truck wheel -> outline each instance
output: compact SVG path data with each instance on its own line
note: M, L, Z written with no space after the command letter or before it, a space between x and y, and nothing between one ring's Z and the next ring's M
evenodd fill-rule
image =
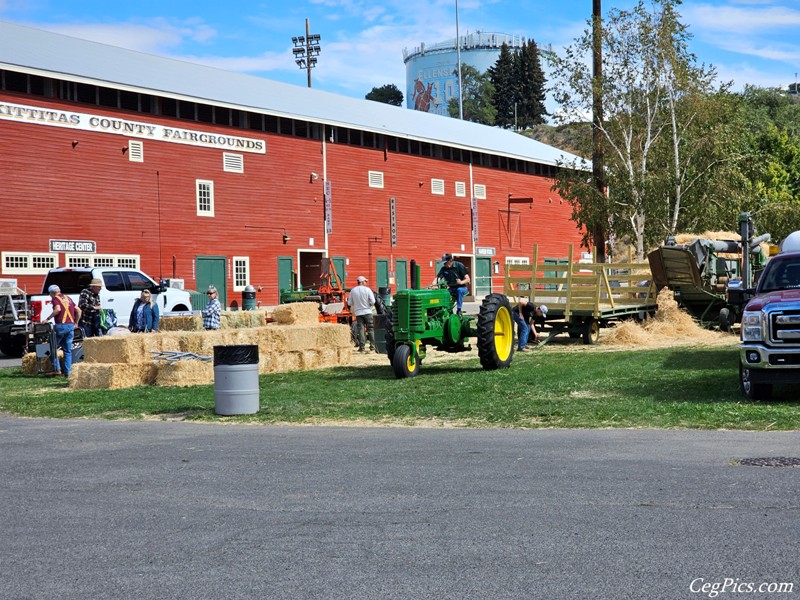
M756 383L750 380L750 369L744 367L740 361L739 367L740 383L740 389L744 397L749 400L768 400L771 396L772 388L772 384Z
M480 308L477 324L478 338L478 353L482 367L486 370L492 370L509 367L513 356L514 338L514 330L510 304L506 295L494 293L485 297Z
M725 332L731 332L730 314L730 310L727 308L720 309L718 320L720 331Z
M19 358L23 356L26 350L26 337L23 335L16 335L0 340L0 352L6 356L12 358Z
M583 322L582 329L582 337L584 345L591 345L596 344L599 339L600 333L600 323L593 317L589 317Z
M395 350L394 355L392 360L392 364L395 375L397 379L416 376L419 371L420 363L419 359L412 363L412 348L407 344L401 344Z

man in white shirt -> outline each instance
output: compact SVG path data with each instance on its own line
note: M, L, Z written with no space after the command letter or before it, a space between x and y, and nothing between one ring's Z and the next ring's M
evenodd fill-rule
M357 286L350 290L347 302L351 309L356 319L356 332L359 348L359 352L365 352L365 337L368 337L370 344L370 351L378 352L375 345L373 319L372 309L376 300L373 292L368 286L367 278L360 275L357 279Z

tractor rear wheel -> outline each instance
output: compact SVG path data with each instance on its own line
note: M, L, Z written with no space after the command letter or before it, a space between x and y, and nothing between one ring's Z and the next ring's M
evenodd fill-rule
M731 332L731 321L730 310L727 308L720 309L718 320L720 331L725 332Z
M486 370L492 370L509 367L513 356L514 340L514 330L510 304L508 299L504 294L494 293L486 296L481 305L477 323L478 337L478 353L482 367Z
M401 344L395 349L394 356L392 360L392 364L395 375L398 379L415 376L418 374L420 366L420 360L418 359L412 363L413 355L411 346L407 344Z
M393 360L395 352L395 340L393 330L392 311L387 309L385 316L385 331L384 335L387 353L390 364L393 364Z

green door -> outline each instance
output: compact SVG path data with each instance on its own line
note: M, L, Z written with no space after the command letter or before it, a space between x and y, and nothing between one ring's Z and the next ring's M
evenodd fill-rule
M481 299L492 292L492 287L491 258L482 257L475 259L475 276L474 293L476 299Z
M395 263L395 273L396 291L407 289L409 288L408 277L408 261L405 259L398 259Z
M219 294L219 300L224 310L228 306L227 299L227 293L226 261L225 257L219 256L196 256L196 278L198 291L205 292L210 285L214 285L217 289Z
M383 287L389 287L389 263L388 259L376 259L376 284L378 288Z
M294 280L293 257L278 257L278 301L280 301L280 294L282 290L290 291L294 291Z
M337 275L340 279L342 288L346 288L346 261L345 257L332 257L332 263Z

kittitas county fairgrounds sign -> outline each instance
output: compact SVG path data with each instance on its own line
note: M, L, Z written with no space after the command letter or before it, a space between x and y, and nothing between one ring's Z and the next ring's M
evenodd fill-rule
M123 119L112 117L0 102L0 120L66 128L76 130L97 132L120 135L135 138L176 143L222 150L266 154L266 140L211 133Z

